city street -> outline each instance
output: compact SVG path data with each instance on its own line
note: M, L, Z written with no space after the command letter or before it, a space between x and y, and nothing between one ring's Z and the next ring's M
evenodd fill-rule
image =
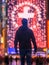
M1 65L21 65L21 61L19 60L17 60L17 63L15 59L13 59L11 63L10 61L9 64L5 64L3 61L2 64L0 64ZM38 64L36 64L35 60L34 62L33 60L32 65L45 65L49 65L49 62L48 64L45 60L45 63L43 60L43 64L42 63ZM26 61L25 64L26 65L27 65Z

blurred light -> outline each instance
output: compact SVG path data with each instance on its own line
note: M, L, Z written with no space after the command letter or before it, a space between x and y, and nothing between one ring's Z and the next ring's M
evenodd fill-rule
M4 40L2 36L1 39L1 43L4 43Z
M38 15L39 18L41 18L41 15Z
M38 21L41 21L42 19L42 18L38 16Z
M29 3L27 2L26 0L25 5Z
M20 3L19 6L20 7L23 5Z
M5 1L6 0L2 0L3 4Z
M5 53L5 57L6 56L9 54Z
M17 23L15 26L16 28L19 27Z
M46 52L47 50L47 48L45 48L42 50Z
M23 5L24 5L23 1L22 4Z
M16 21L15 20L12 16L12 21ZM13 23L14 25L14 22Z
M17 24L15 23L17 22L13 22L13 25Z
M17 9L19 6L20 5L16 5Z
M16 11L16 7L14 7L14 11Z
M39 23L37 23L37 26L39 26Z
M29 5L32 3L28 2L26 3Z
M48 53L47 58L49 58L49 54Z
M16 57L16 55L13 55L12 58L15 59Z
M12 11L12 15L16 12ZM15 9L15 8L14 7L14 9Z
M36 27L36 25L33 25L34 30Z
M47 39L48 49L49 47L49 20L47 20Z

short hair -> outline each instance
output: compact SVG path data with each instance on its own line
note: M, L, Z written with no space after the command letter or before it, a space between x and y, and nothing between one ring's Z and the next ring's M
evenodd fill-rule
M22 24L25 26L27 26L28 20L24 18L22 20Z

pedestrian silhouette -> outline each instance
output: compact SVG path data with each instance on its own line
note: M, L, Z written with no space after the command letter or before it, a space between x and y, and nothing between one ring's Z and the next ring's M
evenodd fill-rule
M4 58L5 65L9 65L9 58L7 54Z
M26 56L27 65L32 65L32 63L31 58L32 60L31 55L32 49L31 40L33 42L34 48L34 53L36 53L37 49L35 38L32 30L28 28L28 20L24 18L22 20L22 26L20 26L18 30L16 32L14 43L16 53L17 51L17 45L19 41L19 49L20 53L21 65L24 65L25 63L25 58Z
M10 65L12 65L12 60L13 60L12 56L10 56L9 61L10 61Z

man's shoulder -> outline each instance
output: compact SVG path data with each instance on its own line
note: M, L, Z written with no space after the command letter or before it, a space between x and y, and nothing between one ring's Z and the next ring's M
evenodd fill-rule
M29 28L27 29L31 32L33 31Z
M22 27L21 25L18 29L18 30L22 29Z
M21 30L22 29L22 25L21 27L19 27L17 31Z

